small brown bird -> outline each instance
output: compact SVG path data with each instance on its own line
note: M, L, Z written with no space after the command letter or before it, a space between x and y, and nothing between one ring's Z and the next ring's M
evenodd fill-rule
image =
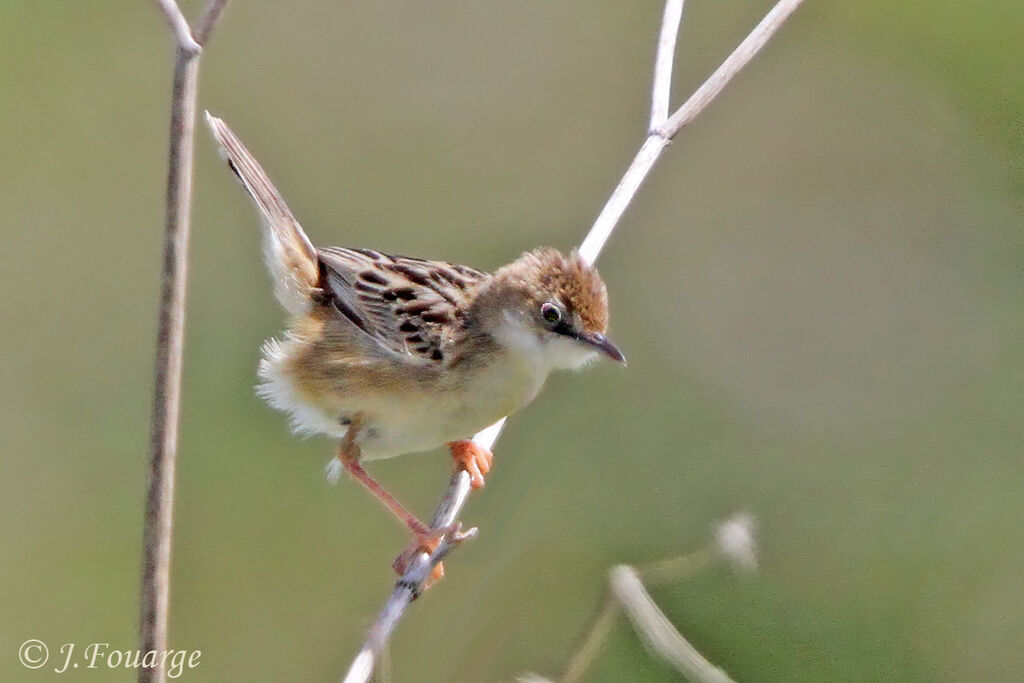
M597 272L575 253L565 255L551 248L536 249L490 275L463 265L383 254L369 249L315 248L260 165L223 121L207 113L207 120L225 159L257 206L265 226L265 256L278 298L291 317L286 334L265 344L259 368L260 394L274 407L289 414L296 431L329 435L342 439L337 455L327 466L328 477L335 481L343 468L355 476L409 527L421 548L437 537L364 471L359 462L432 449L447 442L457 465L469 471L474 489L482 486L493 456L470 440L473 434L531 402L552 370L579 367L601 354L622 363L625 357L605 336L608 317L606 287Z

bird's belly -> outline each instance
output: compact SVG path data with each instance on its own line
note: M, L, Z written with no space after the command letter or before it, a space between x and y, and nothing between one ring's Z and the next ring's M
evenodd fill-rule
M399 405L393 405L390 410L374 417L366 427L364 437L360 439L363 457L368 460L391 457L406 453L430 450L446 442L469 438L477 431L492 423L502 416L496 411L473 410L468 406L440 406L433 402L414 402L406 401Z
M471 438L474 434L522 407L535 396L544 379L522 368L489 368L459 389L427 393L411 392L401 396L392 396L386 402L369 410L370 419L365 436L361 441L364 459L386 458L406 453L429 450L447 442Z
M294 428L300 432L326 434L336 438L345 437L351 419L360 414L364 422L357 439L365 459L377 459L433 449L449 441L466 439L505 416L516 411L533 399L547 375L546 370L520 356L504 353L475 371L458 375L458 381L453 381L453 375L422 381L395 371L357 375L342 373L327 377L300 373L296 370L307 347L293 340L267 342L260 368L260 392L274 407L289 413Z

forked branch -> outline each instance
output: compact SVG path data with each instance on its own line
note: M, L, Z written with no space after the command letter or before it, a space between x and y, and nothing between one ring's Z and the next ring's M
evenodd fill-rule
M652 90L649 134L579 248L580 255L589 263L594 263L645 178L672 138L710 104L732 78L751 60L803 0L780 0L758 25L709 78L678 110L668 116L672 76L672 66L684 0L667 0L659 37ZM370 631L366 641L343 680L347 683L365 683L372 673L378 653L413 598L422 590L425 579L441 559L435 551L433 557L421 552L410 564ZM439 529L456 520L469 492L468 475L453 477L435 517L434 528ZM492 450L507 420L503 419L474 436L474 441L488 450ZM443 511L444 524L438 525L438 516Z

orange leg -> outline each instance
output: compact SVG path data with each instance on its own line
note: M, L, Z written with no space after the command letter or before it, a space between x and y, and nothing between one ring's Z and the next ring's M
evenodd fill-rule
M415 537L413 543L396 558L392 566L399 575L404 574L409 562L416 553L424 552L431 553L436 549L441 538L447 530L434 530L422 523L366 472L357 460L339 454L339 458L346 470L362 483L372 494L380 500L406 525ZM424 588L429 586L444 576L443 563L438 563L433 570Z
M422 543L435 538L439 535L420 521L411 513L364 469L360 463L360 450L355 440L361 426L361 418L357 417L351 423L348 430L339 447L337 458L343 467L348 472L360 482L377 498L386 505L413 534Z
M432 553L437 547L446 530L434 530L422 523L366 472L358 462L345 458L340 458L344 467L381 501L408 527L415 537L414 542L395 559L392 566L399 575L403 574L414 555L421 552ZM433 570L425 587L429 586L444 576L443 563L438 563Z
M389 508L409 529L419 540L423 541L432 538L436 535L431 529L421 522L411 513L381 485L369 475L366 471L357 461L345 458L340 458L344 468L366 487L369 491Z
M490 471L493 460L493 454L470 440L453 441L448 444L457 469L465 469L470 475L472 489L479 489L485 485L484 476Z

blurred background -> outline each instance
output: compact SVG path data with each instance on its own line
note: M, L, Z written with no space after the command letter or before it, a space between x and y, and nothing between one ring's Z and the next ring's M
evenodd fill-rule
M1024 496L1024 296L1024 6L1017 0L977 3L851 0L805 5L742 75L667 151L600 259L612 303L612 334L631 361L558 378L509 427L496 449L496 469L462 516L482 533L450 559L447 578L414 606L392 643L395 681L511 681L521 672L559 673L597 605L609 566L671 557L705 545L715 522L744 509L760 520L761 570L746 577L722 567L652 591L670 618L702 652L740 681L1003 681L1024 679ZM0 680L134 680L133 672L26 670L15 655L25 638L136 648L137 599L162 222L172 47L162 17L144 0L10 1L0 22L0 204L3 208L0 456ZM204 54L199 105L225 117L266 165L315 242L373 248L494 268L537 244L569 248L581 239L644 136L660 2L434 3L234 0ZM171 645L204 653L192 681L333 681L345 668L393 583L389 565L408 538L352 481L331 488L321 475L333 443L297 437L252 391L259 344L282 326L262 262L257 217L200 128L197 137L193 236L173 573ZM698 84L769 9L768 1L694 0L687 4L677 57L676 104ZM449 477L449 458L441 452L371 464L371 470L426 517ZM588 681L678 681L619 622ZM193 18L203 3L182 3Z

